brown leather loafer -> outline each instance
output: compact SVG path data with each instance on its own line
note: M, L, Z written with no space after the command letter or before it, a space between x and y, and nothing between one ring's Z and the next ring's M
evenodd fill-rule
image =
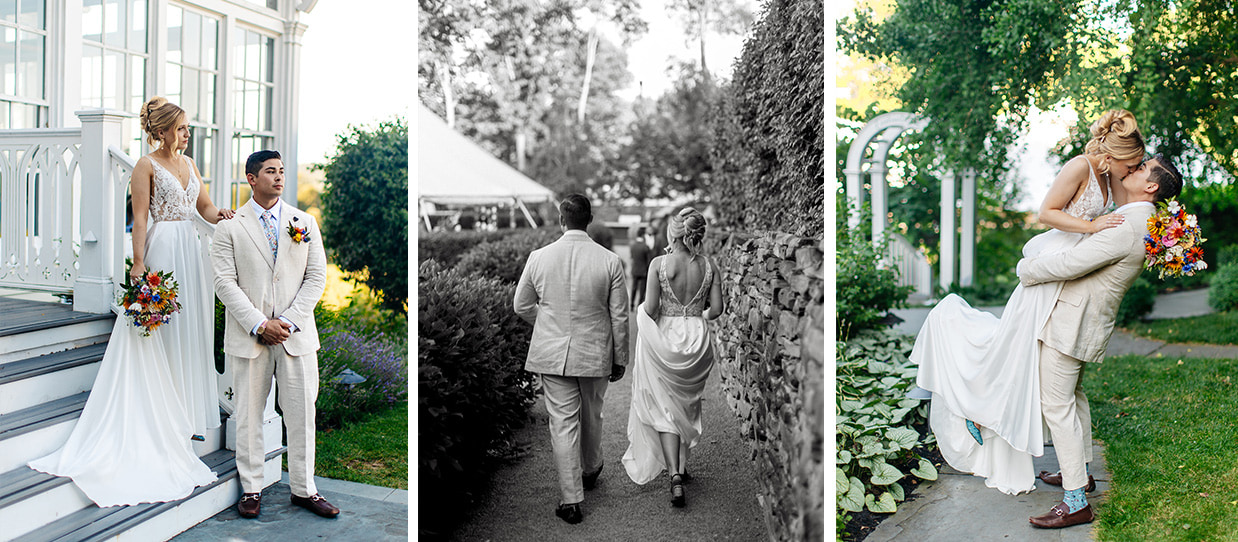
M244 493L237 507L239 515L244 518L258 518L260 511L260 505L261 493Z
M301 497L294 495L291 496L291 504L305 508L318 515L325 518L335 518L340 512L339 508L326 501L320 494L315 494L309 497Z
M1029 518L1029 522L1034 526L1039 528L1054 529L1067 527L1092 522L1095 518L1090 504L1079 510L1073 513L1068 513L1068 506L1063 502L1056 504L1048 513L1041 516L1033 517Z
M1060 472L1054 473L1050 473L1047 471L1040 471L1038 478L1042 481L1050 485L1061 487L1062 485L1062 476ZM1096 484L1094 478L1089 474L1087 484L1084 489L1086 493L1090 493L1096 490Z

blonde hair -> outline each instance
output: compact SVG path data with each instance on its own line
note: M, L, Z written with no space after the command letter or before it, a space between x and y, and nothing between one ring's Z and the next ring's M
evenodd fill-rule
M185 111L177 105L170 102L165 98L160 96L156 96L143 104L140 116L142 128L147 134L147 141L151 146L162 145L162 141L159 137L159 133L165 130L173 129L181 119L185 117Z
M1129 160L1135 158L1142 157L1145 151L1145 143L1138 129L1138 125L1132 113L1126 110L1108 110L1089 127L1093 138L1085 145L1085 153L1090 154L1102 154L1110 156L1118 160ZM1098 169L1100 173L1107 173L1109 169L1109 163L1102 161Z
M702 242L706 232L706 220L702 214L691 207L685 207L676 215L672 217L668 225L668 240L681 239L690 254L694 257L699 254Z

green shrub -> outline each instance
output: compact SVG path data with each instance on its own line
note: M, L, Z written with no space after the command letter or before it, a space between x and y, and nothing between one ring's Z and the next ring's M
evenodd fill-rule
M1238 263L1230 263L1219 268L1214 274L1209 292L1209 304L1213 309L1223 312L1238 308Z
M477 245L461 256L455 267L463 272L500 280L506 283L514 283L518 281L530 253L553 242L562 234L556 230L546 229L524 230L519 233L508 236L501 240L487 242Z
M878 327L890 309L904 306L907 297L913 289L908 286L901 287L897 285L898 274L895 268L882 266L886 244L880 243L875 246L869 239L865 228L850 229L842 226L838 232L836 264L836 306L839 338L845 338L863 330Z
M1224 266L1234 264L1238 264L1238 244L1226 246L1217 251L1217 257L1216 257L1218 268Z
M521 230L477 231L468 230L460 231L422 233L418 238L418 255L420 263L433 258L446 266L453 266L465 252L477 245L486 242L499 240L518 231L528 231Z
M418 379L420 527L423 533L444 534L452 529L479 491L485 488L501 459L512 451L515 431L528 420L528 410L534 399L534 375L523 370L532 328L512 312L514 286L494 279L469 275L430 260L420 263L418 289Z
M849 341L837 343L837 420L836 424L837 454L836 460L837 514L867 510L876 513L892 513L905 498L904 489L897 482L909 474L924 480L936 480L938 471L930 462L915 451L936 444L927 427L928 403L906 397L907 392L914 386L918 369L907 358L913 346L913 338L886 330L865 330L855 334Z
M1149 274L1139 276L1126 293L1120 305L1116 315L1116 324L1120 326L1135 323L1151 312L1154 304L1157 287L1148 279L1153 276Z

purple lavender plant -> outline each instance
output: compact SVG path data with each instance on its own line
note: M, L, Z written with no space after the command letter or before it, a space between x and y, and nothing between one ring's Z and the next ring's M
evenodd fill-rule
M407 399L407 363L403 353L397 351L395 346L381 334L367 335L358 333L337 324L320 330L321 346L319 351L320 387L317 409L319 427L334 427L363 417L368 414L381 412ZM336 382L345 367L366 378L365 382L351 386Z

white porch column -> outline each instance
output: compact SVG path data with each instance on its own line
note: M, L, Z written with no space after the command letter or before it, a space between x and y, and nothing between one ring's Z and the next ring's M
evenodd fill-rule
M48 53L45 71L50 76L46 78L49 103L49 127L55 128L78 126L78 119L72 112L82 105L81 91L82 57L82 2L48 2L47 7L49 38L47 43Z
M282 39L281 53L279 59L277 86L281 95L275 102L276 145L283 158L286 174L286 186L283 198L295 206L297 198L299 164L297 149L298 144L299 92L301 48L306 25L296 20L291 20L286 23Z
M975 269L976 205L976 170L968 168L963 174L961 192L962 204L960 225L961 227L959 281L960 286L972 286Z
M888 190L887 186L885 160L871 164L869 171L871 189L872 229L872 239L874 243L878 242L884 233L888 221L887 217L888 211Z
M862 179L863 172L859 169L848 168L843 171L846 178L846 194L849 206L847 210L848 218L848 227L853 229L859 226L860 218L859 213L864 201L864 193Z
M955 245L956 232L955 213L955 174L952 170L942 179L941 200L940 263L941 272L939 278L939 282L943 289L949 290L955 275L956 250Z
M133 116L127 112L99 109L77 111L82 127L79 169L81 177L80 200L86 204L80 206L81 250L79 260L78 278L74 286L74 311L104 313L109 311L114 295L114 277L123 272L124 187L111 177L109 146L120 146L122 135L121 121Z

